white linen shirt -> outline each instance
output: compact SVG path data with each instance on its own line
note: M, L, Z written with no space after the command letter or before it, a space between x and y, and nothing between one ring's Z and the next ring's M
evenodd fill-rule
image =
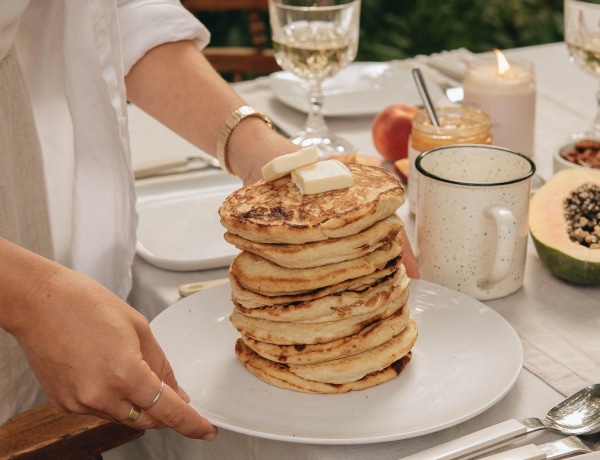
M0 2L0 61L6 56L13 45L15 37L17 33L20 19L30 0L4 0Z
M31 96L42 148L47 182L55 260L91 276L124 299L128 295L131 285L130 270L135 250L136 226L134 182L131 170L124 77L131 68L148 50L162 43L190 39L201 49L208 43L210 35L206 28L176 0L31 0L22 18L16 41L17 51Z
M136 238L135 191L130 162L124 77L139 58L156 45L186 39L194 40L199 49L207 44L210 36L205 27L175 0L0 0L0 61L15 46L31 98L41 146L47 184L55 260L93 277L122 298L127 298L131 284L131 270ZM0 425L14 415L39 402L41 392L15 340L4 331L0 330Z

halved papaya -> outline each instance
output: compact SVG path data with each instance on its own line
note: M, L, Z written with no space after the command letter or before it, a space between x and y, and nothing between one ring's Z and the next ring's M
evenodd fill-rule
M558 172L535 193L530 201L529 230L540 259L556 277L578 284L587 285L600 285L600 171L590 171L579 169L567 169Z

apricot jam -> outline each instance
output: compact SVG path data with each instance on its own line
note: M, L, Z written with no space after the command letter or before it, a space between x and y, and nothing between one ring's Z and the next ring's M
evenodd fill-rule
M415 164L415 160L420 153L437 147L456 144L492 144L491 123L489 116L478 109L459 106L461 107L445 107L435 108L440 123L439 127L433 125L426 110L421 110L414 115L411 134L409 140L409 174L408 193L409 211L414 215L416 211L416 206L418 186L418 174Z

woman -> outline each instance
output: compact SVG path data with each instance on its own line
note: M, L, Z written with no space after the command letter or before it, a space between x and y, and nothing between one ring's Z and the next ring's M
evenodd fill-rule
M208 31L175 0L83 1L77 0L0 0L0 240L0 329L0 406L0 424L44 398L36 378L53 404L62 410L96 415L125 423L140 429L170 427L187 437L213 440L218 430L191 408L145 318L125 302L131 286L131 268L135 247L135 198L128 140L126 103L131 101L204 151L216 155L221 146L221 161L247 184L260 178L262 166L273 157L298 150L290 141L278 135L256 112L242 118L232 131L223 122L242 113L238 109L246 104L208 64L201 51L210 38Z
M169 426L189 437L213 439L217 430L191 408L168 363L150 331L147 320L125 303L131 284L130 270L135 244L135 199L127 135L126 102L132 101L202 149L215 154L218 134L225 120L244 103L210 66L200 51L209 41L209 32L176 1L115 1L46 1L0 0L0 5L0 95L2 163L0 187L0 326L13 335L50 400L60 409L124 421L140 429ZM259 178L262 165L274 156L293 151L297 148L269 128L260 118L253 116L244 119L231 133L227 143L227 161L232 171L248 183ZM13 337L1 330L0 422L40 401L42 395ZM148 406L159 395L157 402L146 410L137 410Z

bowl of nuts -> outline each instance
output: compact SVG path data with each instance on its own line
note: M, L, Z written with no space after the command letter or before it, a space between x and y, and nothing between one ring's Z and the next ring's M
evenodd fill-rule
M561 170L571 168L595 169L600 170L600 139L584 138L565 145L554 155L553 165L555 173Z

